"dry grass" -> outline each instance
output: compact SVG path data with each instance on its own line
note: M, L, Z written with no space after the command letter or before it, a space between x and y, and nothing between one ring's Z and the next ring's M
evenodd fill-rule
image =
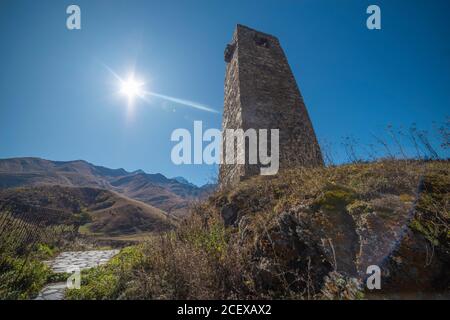
M72 298L147 299L251 299L262 298L325 299L336 298L351 299L360 298L362 293L355 279L335 272L336 257L326 258L316 242L315 231L303 225L302 216L320 212L323 216L336 215L343 211L352 215L363 214L374 204L383 212L400 203L412 203L417 197L420 181L426 181L413 225L441 250L448 250L449 232L448 198L449 186L449 162L381 161L373 163L344 165L336 167L290 170L272 178L256 177L243 182L235 189L215 194L207 201L193 208L191 216L180 223L177 229L151 238L141 245L132 249L139 253L127 265L126 269L106 265L96 276L88 277L81 290L73 294ZM92 291L98 277L113 276L115 285L95 295L82 293ZM230 221L224 222L223 215L230 216L229 212L233 213ZM298 228L303 228L296 239L290 234L298 232ZM336 245L330 240L332 249Z

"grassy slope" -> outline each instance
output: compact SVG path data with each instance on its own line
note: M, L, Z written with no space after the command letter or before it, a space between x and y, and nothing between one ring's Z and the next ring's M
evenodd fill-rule
M427 162L384 161L370 164L355 164L329 168L299 169L281 173L275 177L257 177L242 183L235 189L218 193L197 208L176 230L159 237L154 237L141 246L129 248L125 255L119 255L113 263L90 272L84 277L81 290L70 291L68 296L74 299L160 298L165 299L237 298L306 298L327 299L331 298L354 299L363 296L361 280L367 264L374 260L392 273L383 275L387 289L382 294L401 293L405 290L440 292L449 290L449 213L450 167L448 162ZM419 273L419 277L413 278L409 272ZM430 258L429 250L435 254Z

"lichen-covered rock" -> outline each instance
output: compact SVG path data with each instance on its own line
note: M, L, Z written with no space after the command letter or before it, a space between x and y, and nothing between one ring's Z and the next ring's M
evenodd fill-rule
M443 258L423 236L409 229L402 238L398 248L387 258L385 263L381 266L382 274L382 293L393 298L400 298L405 295L412 298L417 298L427 294L449 292L450 271L449 266L443 259Z
M347 300L362 299L364 295L361 282L356 279L339 273L335 271L333 271L326 276L324 280L324 284L318 298L322 299L335 300Z
M286 286L295 291L304 293L305 289L310 287L317 293L320 288L331 293L331 283L336 276L325 277L332 270L346 279L355 279L360 285L366 283L368 266L375 265L381 267L382 289L374 291L366 290L368 298L382 296L411 297L411 291L420 295L427 292L450 292L449 233L448 203L450 186L446 164L440 163L400 168L397 163L381 163L379 168L367 166L336 178L319 179L309 187L298 185L300 192L296 194L295 188L283 179L272 179L265 190L263 182L250 182L229 194L227 199L220 208L225 224L238 226L241 246L254 241L254 272L258 286L265 290L275 290ZM268 209L273 210L271 214L259 213ZM281 203L279 199L288 199L288 205ZM259 218L259 228L252 227ZM277 209L285 207L283 211L276 214Z
M393 297L398 297L404 294L414 297L423 297L432 298L439 297L450 298L450 193L450 180L449 171L445 169L445 162L426 171L419 187L419 196L415 204L413 215L401 240L397 247L386 261L383 267L384 272L384 287L383 292Z
M358 235L358 241L359 247L355 262L359 277L364 278L368 266L373 265L381 266L384 262L398 246L407 231L409 223L413 215L413 202L404 203L398 196L390 195L386 195L369 201L370 211L364 213L351 215L355 222L355 230Z
M326 258L318 240L302 222L290 213L284 212L278 216L274 224L259 236L256 241L256 246L254 254L256 282L261 289L275 291L281 288L288 288L296 292L309 292L312 294L318 292L321 288L324 277L332 270L332 266Z

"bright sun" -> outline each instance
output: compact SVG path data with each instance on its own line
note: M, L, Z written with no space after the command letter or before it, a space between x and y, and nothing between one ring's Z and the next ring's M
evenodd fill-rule
M131 76L126 80L122 81L121 86L120 92L125 95L130 99L132 99L137 96L142 96L144 93L143 87L144 83L138 82L140 81L135 80L133 76Z

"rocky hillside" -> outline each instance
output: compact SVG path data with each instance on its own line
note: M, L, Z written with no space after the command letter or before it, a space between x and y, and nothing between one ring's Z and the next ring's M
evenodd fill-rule
M308 279L313 279L313 292L339 289L335 287L327 288L327 281L337 277L352 278L362 285L367 276L366 272L369 265L378 265L382 271L383 289L381 293L387 295L425 293L450 290L450 196L450 166L448 162L432 162L426 163L394 161L368 164L349 165L323 169L304 169L292 171L272 180L256 179L243 183L239 189L215 197L212 203L216 211L223 217L226 224L237 228L240 242L253 245L253 272L258 275L255 280L263 290L276 290L285 281L299 290L306 289ZM281 280L278 276L282 270L285 274Z
M201 188L180 179L170 179L160 174L147 174L140 170L133 172L128 172L123 169L111 169L94 165L82 160L72 161L51 161L38 158L13 158L0 160L0 188L12 188L43 185L56 185L72 187L85 187L106 189L123 195L129 198L141 201L160 209L170 214L181 216L187 213L189 205L192 201L205 198L212 190L214 186L206 185Z
M120 259L109 265L86 275L82 289L68 292L71 298L93 298L234 299L275 298L314 299L403 298L440 298L450 296L450 218L449 214L450 162L381 161L373 163L355 164L324 168L291 170L274 177L256 177L243 182L234 189L218 193L194 209L191 215L176 230L143 245L125 250ZM381 290L368 290L366 286L367 268L372 264L381 268ZM102 286L97 285L107 279L115 279ZM119 261L126 261L126 271ZM142 274L135 270L147 270Z

